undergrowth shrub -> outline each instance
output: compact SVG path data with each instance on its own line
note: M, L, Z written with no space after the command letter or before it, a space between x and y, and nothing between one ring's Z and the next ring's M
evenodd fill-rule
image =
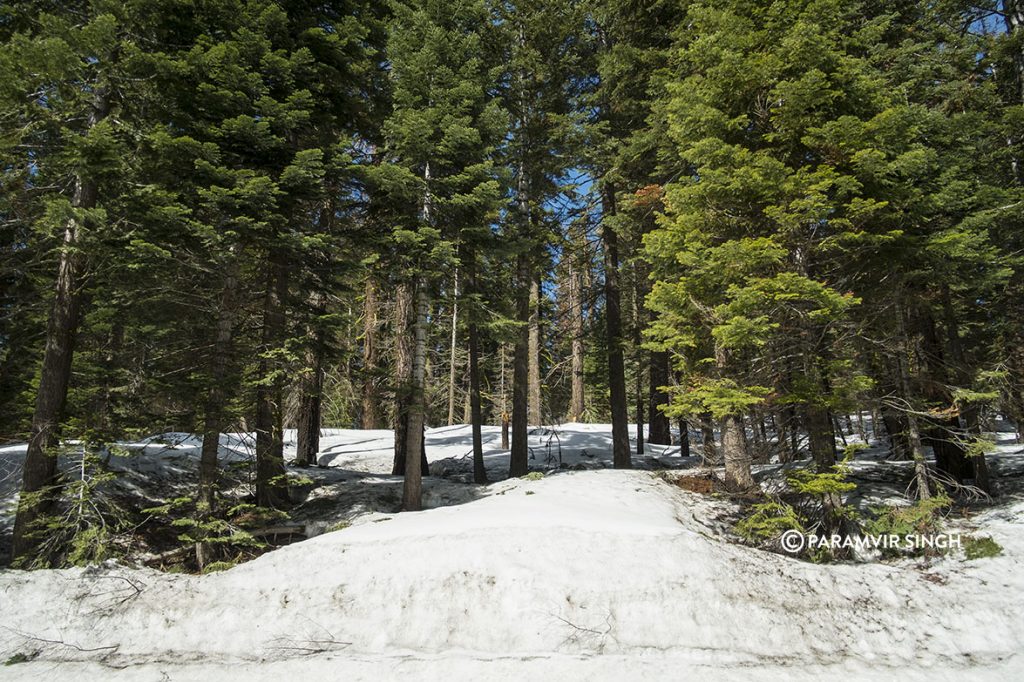
M793 556L782 545L783 534L790 530L804 536L819 536L846 535L857 532L858 519L855 510L845 504L844 495L857 487L846 479L849 473L849 462L856 450L856 445L846 450L845 458L824 473L802 468L787 475L786 488L782 493L770 496L768 500L751 506L747 515L733 527L735 532L748 543L773 551L781 551ZM806 547L806 542L804 547L795 554L814 561L827 561L849 557L848 550Z

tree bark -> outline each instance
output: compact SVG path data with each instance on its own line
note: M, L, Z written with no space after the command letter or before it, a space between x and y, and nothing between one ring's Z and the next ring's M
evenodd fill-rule
M426 334L428 303L425 279L421 278L416 285L416 314L414 326L414 335L415 341L412 370L412 380L408 424L406 435L406 463L403 484L403 510L408 511L419 511L422 507L422 454L425 446L424 442L425 420Z
M378 390L376 373L378 369L377 334L379 326L378 319L377 283L372 273L367 276L363 305L363 338L362 359L363 379L361 400L362 404L362 416L361 423L363 429L379 429L383 421L380 408L381 398Z
M530 307L528 329L528 420L530 425L539 426L543 424L542 402L541 398L540 357L541 348L540 337L540 284L535 277L530 283L529 303Z
M958 443L952 429L947 429L947 437L956 447L950 453L948 474L958 476L958 482L965 483L968 478L973 480L973 485L987 494L993 493L986 455L982 452L968 458L965 448ZM951 369L952 374L961 386L970 387L972 379L961 341L959 327L950 292L948 287L943 287L943 311ZM959 406L964 426L965 436L969 438L980 436L981 432L979 421L978 408L975 404L968 402Z
M278 250L271 254L263 306L263 324L259 370L260 383L256 390L256 502L258 506L280 508L287 503L287 485L283 454L283 375L268 354L280 347L283 342L285 330L284 300L287 289L287 265L283 260L283 253Z
M511 447L509 477L519 477L528 473L528 415L529 329L530 307L529 288L532 277L527 254L519 254L517 262L518 284L515 295L516 301L517 318L522 324L517 331L513 357L513 386Z
M23 473L21 490L12 539L12 558L16 560L28 557L38 545L40 539L36 534L38 522L53 509L58 479L57 455L52 450L57 441L57 433L63 414L70 381L75 338L83 306L83 283L86 265L79 249L80 213L97 207L99 188L97 182L80 171L76 174L71 204L76 213L65 224L53 300L48 317L44 352ZM105 86L99 86L91 104L86 129L91 130L108 115L110 105Z
M721 463L720 457L717 451L715 440L713 419L711 414L706 413L701 416L700 424L702 437L701 442L702 449L701 454L704 466L715 466Z
M691 457L689 431L689 425L687 421L683 419L679 420L680 438L680 457Z
M300 466L316 465L317 461L321 425L323 369L323 352L321 335L317 329L311 329L310 333L313 338L312 347L307 350L306 356L307 364L300 382L301 397L297 427L296 450L295 463Z
M394 440L395 448L392 475L404 475L406 462L406 451L408 436L408 425L414 346L409 330L413 327L412 317L413 299L412 285L405 280L397 285L394 312L394 343L395 353L394 366L395 376L394 380L395 406Z
M669 358L667 352L659 351L650 353L649 360L650 364L649 373L649 442L653 444L671 445L671 435L670 420L659 408L668 404L668 394L662 389L669 384Z
M226 405L228 401L227 381L233 346L234 324L238 284L236 262L231 262L226 267L217 314L216 330L210 363L210 374L205 407L199 470L199 481L197 501L197 512L200 517L210 516L216 509L216 494L219 482L219 470L218 461L220 436L227 428ZM207 543L199 542L195 546L196 558L200 570L212 560L212 549Z
M907 333L904 309L900 306L896 309L899 318L903 356L897 358L897 372L900 389L907 408L903 416L906 424L906 434L914 467L919 499L926 500L931 498L930 479L929 475L917 419L914 410L908 370L906 364L911 354L910 340Z
M459 295L459 273L457 267L454 276L454 283L451 324L449 362L448 401L448 415L447 424L451 427L455 422L456 384L457 365L456 360L458 319L459 311L458 299Z
M644 441L645 415L643 380L644 375L643 358L643 350L641 344L642 320L641 298L638 292L638 283L636 279L641 275L635 271L633 284L631 288L633 312L632 339L634 347L635 378L634 387L635 414L636 420L636 451L637 455L645 454Z
M582 302L582 282L578 267L570 259L569 272L569 307L571 319L571 333L572 337L571 352L571 395L568 418L569 422L582 422L585 406L584 365L584 349L583 342L584 332Z
M627 413L620 294L618 271L618 238L608 218L616 214L614 191L612 187L605 187L602 192L604 218L601 232L604 250L606 314L608 353L608 371L610 394L610 407L612 422L612 444L613 466L618 469L632 468L628 431L628 417Z
M828 471L836 462L835 451L835 438L830 416L827 409L817 404L807 403L804 407L804 425L808 433L809 445L810 452L818 470L822 472Z
M725 483L728 490L744 492L756 487L751 472L751 458L747 448L742 418L735 415L726 415L722 420L722 446L725 468Z
M508 407L506 387L506 358L505 345L503 342L500 346L499 356L500 360L500 415L501 437L501 450L507 450L510 448L510 416L508 411Z
M469 344L470 388L469 386L471 415L474 475L474 482L479 484L488 483L488 478L483 458L482 441L482 411L480 391L479 352L479 335L476 321L471 319L468 326Z

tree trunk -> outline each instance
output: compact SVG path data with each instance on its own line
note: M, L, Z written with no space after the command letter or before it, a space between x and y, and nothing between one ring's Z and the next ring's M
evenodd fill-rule
M727 489L734 491L747 491L756 487L751 472L751 460L746 441L744 424L742 416L735 414L725 414L722 419L722 448L725 470L725 482ZM715 353L716 364L719 372L723 377L729 374L730 361L725 349L718 347Z
M518 283L515 295L516 301L517 318L522 324L517 331L513 357L513 386L511 447L509 476L513 478L528 474L528 409L529 335L530 302L529 289L532 278L527 254L520 254L517 261Z
M455 422L456 378L457 369L456 365L457 335L459 309L458 305L459 289L459 275L457 267L454 276L454 284L452 310L450 342L448 396L448 415L447 424L451 427Z
M361 401L362 405L362 416L361 423L363 429L379 429L382 423L381 407L381 398L378 391L376 374L378 367L377 345L378 317L377 284L373 275L369 274L366 281L363 305L363 339L362 358L363 380Z
M742 418L735 415L726 415L722 421L722 446L725 468L725 483L728 490L743 492L748 491L756 487L751 472L751 459L747 448Z
M704 466L715 466L721 463L717 450L715 441L713 421L711 413L706 413L701 416L701 432L702 458Z
M826 408L814 403L807 403L804 407L803 421L808 434L808 448L819 472L826 472L836 463L835 450L835 438L830 416Z
M604 250L606 314L608 353L608 371L610 394L610 407L612 422L612 444L613 464L616 469L632 469L628 432L628 417L627 413L620 294L618 271L618 241L616 233L609 220L604 220L601 232ZM614 191L611 187L605 187L602 193L604 217L608 218L616 214Z
M907 430L905 418L893 409L887 406L883 406L880 413L881 421L885 428L889 443L891 458L898 460L906 460L911 458L911 446L907 436Z
M45 348L39 379L29 441L23 468L22 484L12 538L12 555L14 560L27 558L39 544L40 538L35 534L39 520L51 511L56 497L57 477L57 454L51 450L57 441L57 431L62 418L70 381L74 343L83 305L82 282L86 265L78 245L81 226L76 216L66 221L55 286L55 294L49 313L45 338ZM88 210L96 207L98 199L98 183L80 173L76 176L71 206L76 209ZM108 115L109 107L106 89L100 86L90 108L87 124L89 131Z
M396 291L394 313L394 337L395 356L394 365L395 377L394 381L395 401L394 439L395 447L392 475L404 475L406 464L406 451L408 436L408 426L414 347L412 336L409 332L414 326L412 319L413 297L412 284L403 280L397 287Z
M638 284L635 280L641 275L634 271L634 282L631 288L633 312L632 339L634 347L635 379L634 391L636 426L636 455L643 455L645 451L644 444L645 412L643 382L644 373L643 360L643 350L641 346L641 339L642 325L641 318L642 314L640 297L638 293Z
M479 351L478 329L475 320L471 319L468 326L469 337L470 395L474 475L474 482L480 484L489 482L484 463L482 445L482 412L480 390Z
M295 461L298 466L307 466L317 464L321 423L322 380L323 376L322 361L322 352L317 347L307 353L308 367L301 383L300 409L297 426L296 454Z
M477 281L477 265L475 252L464 255L467 274L467 314L469 382L469 408L472 431L474 482L480 484L488 483L488 478L484 462L482 444L482 427L483 421L480 388L479 345L479 331L477 323L479 312L476 307Z
M974 486L990 495L992 491L986 455L982 452L968 458L965 448L956 439L955 429L957 425L955 418L946 430L945 439L956 447L949 449L947 474L955 477L959 483L966 483L968 478L973 481ZM971 386L972 378L960 338L959 326L948 287L943 288L943 309L951 369L957 383L966 388ZM959 405L966 438L979 437L981 432L978 416L978 408L975 404L969 402ZM936 453L938 465L938 450Z
M680 435L680 457L690 457L691 455L690 449L689 426L687 421L681 419L679 423Z
M650 366L649 389L649 442L653 444L671 445L671 431L669 418L659 408L668 404L668 394L662 389L669 384L669 358L667 352L660 351L651 353L649 357Z
M915 477L917 483L919 500L926 500L931 498L930 479L917 420L914 410L908 370L906 364L912 354L903 310L900 306L897 310L899 318L903 347L903 357L897 357L897 369L899 385L907 408L904 417L911 456L914 463Z
M197 501L197 515L201 518L210 516L216 509L216 494L219 482L219 471L218 462L220 435L227 427L226 406L228 399L228 370L233 350L233 331L238 284L236 262L231 262L226 267L217 314L216 330L210 363L210 374L205 407L199 470L199 481ZM200 570L212 560L212 549L208 543L200 542L195 546L197 564Z
M528 353L528 421L530 425L539 426L543 424L543 419L541 393L540 360L541 345L540 340L540 285L535 277L531 282L529 294Z
M278 250L271 254L263 306L263 325L259 366L260 383L256 390L256 502L258 506L277 508L284 506L287 500L287 485L283 454L283 403L283 377L279 369L271 360L269 355L283 344L285 329L284 297L287 290L287 265L283 261L283 253Z
M415 343L413 356L412 379L406 438L406 463L403 484L403 510L408 511L419 511L422 507L422 459L424 449L425 413L426 344L428 301L425 280L421 278L416 287L416 314L414 328Z
M584 367L584 348L583 344L584 330L582 304L582 283L579 269L570 260L569 281L569 307L571 319L571 332L572 336L571 355L571 397L568 418L569 422L582 422L585 406Z
M508 450L510 447L510 416L508 411L508 407L506 387L506 359L505 344L501 343L499 352L500 360L500 415L501 437L501 450Z

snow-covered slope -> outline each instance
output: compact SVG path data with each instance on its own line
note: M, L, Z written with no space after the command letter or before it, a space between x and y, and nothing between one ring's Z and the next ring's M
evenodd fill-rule
M728 543L703 525L717 501L672 487L648 473L605 470L570 472L493 484L487 496L467 504L383 517L283 548L223 573L199 577L115 568L0 574L0 657L39 652L34 661L0 669L2 679L302 679L593 679L814 679L826 674L875 679L1020 679L1024 674L1024 575L1017 569L1024 556L1024 505L1010 506L975 520L1005 548L1002 557L969 562L950 557L927 569L909 564L818 566Z

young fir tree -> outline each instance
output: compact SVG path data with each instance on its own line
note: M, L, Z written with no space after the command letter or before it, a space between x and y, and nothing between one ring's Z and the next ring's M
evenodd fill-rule
M496 21L501 37L505 66L500 87L511 121L503 159L511 180L511 207L506 216L506 234L515 258L513 316L518 325L512 351L513 383L510 476L523 476L528 470L527 432L529 423L540 424L544 419L541 372L542 339L540 317L544 287L543 280L549 265L549 252L560 229L551 202L571 189L567 176L580 156L584 130L581 109L586 75L585 6L575 1L541 2L528 0L497 4Z
M611 230L605 237L606 246L618 247L622 268L620 297L625 297L623 320L628 320L630 329L619 342L633 359L631 370L637 429L637 454L644 454L644 423L650 424L650 443L670 444L671 436L667 415L659 408L668 402L663 388L669 384L668 352L656 347L647 359L640 337L649 317L643 302L651 286L642 250L642 236L654 227L655 215L661 207L661 186L678 172L671 162L675 154L667 139L663 122L653 114L669 73L666 67L675 29L681 18L685 3L649 0L638 3L600 2L594 9L601 47L598 57L601 144L595 160L609 199L617 210L602 217L602 229ZM648 415L644 410L645 400L650 410ZM645 381L650 392L645 397Z
M41 525L59 497L57 449L60 425L65 416L77 332L91 296L91 274L106 255L108 244L126 224L128 196L135 191L130 160L136 149L136 135L144 135L147 124L124 111L124 101L146 96L145 87L133 77L143 49L135 37L150 35L142 3L77 2L60 4L26 2L4 9L0 62L5 76L0 95L4 116L3 154L5 179L18 183L5 190L5 211L11 211L14 238L24 240L8 247L41 259L47 314L38 316L22 309L45 327L38 356L29 347L21 347L28 357L41 357L33 389L26 391L32 414L22 487L14 533L13 551L15 558L27 558L40 539ZM13 374L15 358L5 357L5 374Z
M397 397L396 461L404 461L403 507L410 511L420 509L422 464L424 444L428 309L438 273L455 265L461 255L473 271L479 233L487 231L502 194L491 157L505 127L505 116L493 94L495 73L486 41L490 25L486 4L473 0L453 3L436 0L417 0L395 3L388 48L393 109L385 124L386 162L375 170L375 183L391 198L392 242L389 260L396 279ZM475 447L478 473L482 473L482 449Z

